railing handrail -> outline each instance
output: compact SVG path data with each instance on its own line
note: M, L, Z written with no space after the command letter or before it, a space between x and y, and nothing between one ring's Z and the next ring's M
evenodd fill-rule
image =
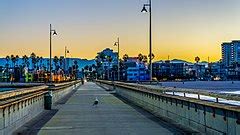
M160 91L155 91L154 89L141 86L133 85L121 82L117 82L101 80L97 80L97 82L103 83L111 85L113 85L113 84L120 87L130 89L136 91L147 93L153 94L159 96L175 99L193 103L216 108L223 109L236 112L240 112L240 107L238 106L231 105L227 104L223 104L214 102L204 101L206 100L201 100L189 97L176 96L163 93L158 92Z
M0 93L0 109L24 101L28 99L42 95L43 95L49 91L47 90L51 90L53 91L63 89L70 86L80 82L78 79L77 81L73 81L65 83L64 83L61 85L57 85L53 84L51 87L46 85L38 86L37 87L25 88L17 90L9 91Z
M45 85L41 85L43 86L39 86L28 88L23 88L16 90L8 91L4 92L0 92L0 101L8 99L14 97L22 95L31 93L46 89L49 87Z

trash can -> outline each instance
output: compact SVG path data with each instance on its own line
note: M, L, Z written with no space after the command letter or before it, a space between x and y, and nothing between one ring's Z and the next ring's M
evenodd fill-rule
M83 86L84 84L84 79L82 77L81 82Z
M44 96L44 109L47 110L51 110L52 102L52 91L48 91Z

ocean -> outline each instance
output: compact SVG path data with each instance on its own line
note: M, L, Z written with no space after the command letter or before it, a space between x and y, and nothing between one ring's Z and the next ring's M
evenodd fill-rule
M0 92L9 91L11 90L15 90L17 88L0 88Z

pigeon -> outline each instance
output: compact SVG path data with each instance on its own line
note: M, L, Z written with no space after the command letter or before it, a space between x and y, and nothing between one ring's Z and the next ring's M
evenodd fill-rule
M94 102L93 105L93 106L97 106L99 101L98 102L98 98L96 97Z

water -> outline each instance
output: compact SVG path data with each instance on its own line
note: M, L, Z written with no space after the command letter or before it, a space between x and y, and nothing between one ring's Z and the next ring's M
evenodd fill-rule
M163 86L168 87L173 87L187 89L194 89L203 90L211 92L222 93L226 93L239 94L240 86L240 81L234 81L232 84L232 81L188 81L186 82L161 82Z
M17 88L0 88L0 92L8 91L15 90Z
M225 99L221 98L219 98L218 101L219 103L232 105L239 106L240 106L240 101L230 100ZM204 95L200 95L200 99L203 100L213 102L217 102L215 97L208 96ZM183 98L184 94L184 93L180 92L174 92L174 95L173 92L166 92L166 94L178 96L182 96ZM186 93L185 93L185 97L193 98L198 99L198 94Z

